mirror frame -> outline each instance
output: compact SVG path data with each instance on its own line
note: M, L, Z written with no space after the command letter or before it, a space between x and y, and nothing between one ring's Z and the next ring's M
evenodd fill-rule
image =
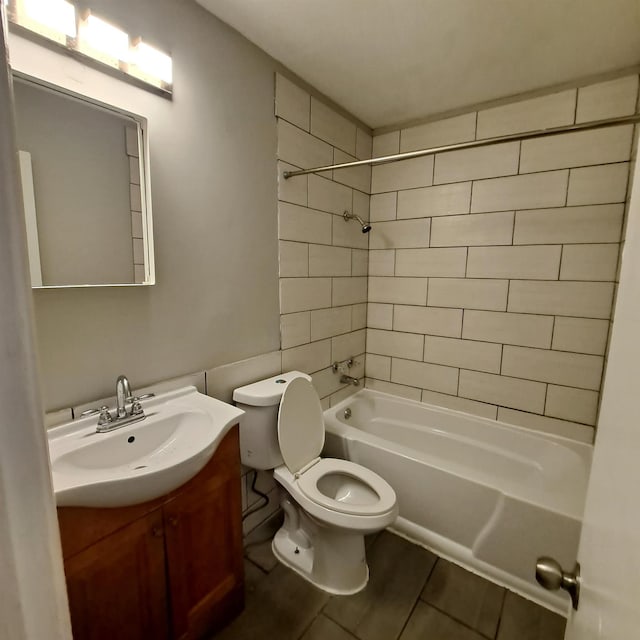
M151 194L149 163L150 152L149 147L148 122L146 118L119 107L73 91L67 88L12 68L12 76L19 81L40 87L41 89L63 95L68 98L90 105L106 112L130 119L137 124L141 185L143 247L145 255L144 265L145 271L145 278L143 283L125 283L50 285L32 285L32 289L71 289L115 287L144 287L156 284L155 273L155 264Z

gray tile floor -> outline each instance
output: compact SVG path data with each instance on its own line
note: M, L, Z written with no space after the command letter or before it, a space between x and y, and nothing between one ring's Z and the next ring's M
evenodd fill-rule
M246 555L246 606L242 615L215 636L215 640L253 640L259 638L288 640L562 640L566 620L522 598L388 532L384 532L369 540L367 553L371 576L368 586L361 593L346 597L333 597L317 589L275 560L271 552L270 541L249 546Z

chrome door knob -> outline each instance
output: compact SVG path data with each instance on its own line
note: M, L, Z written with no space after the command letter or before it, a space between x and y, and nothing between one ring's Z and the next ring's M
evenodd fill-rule
M565 572L560 565L555 559L548 557L539 557L536 563L536 580L542 587L548 590L553 591L560 589L567 591L571 599L573 609L578 610L580 590L580 566L577 562L572 572Z

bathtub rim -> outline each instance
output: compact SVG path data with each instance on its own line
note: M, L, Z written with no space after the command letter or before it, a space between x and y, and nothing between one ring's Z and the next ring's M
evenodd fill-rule
M367 388L363 388L325 410L323 414L326 426L328 417L332 417L333 426L338 430L351 427L337 417L337 413L360 396L381 396L396 402L400 402L427 409L434 412L455 417L462 417L467 420L491 427L509 430L514 430L529 436L545 439L569 447L581 456L585 454L589 456L589 463L594 447L594 443L587 443L560 435L523 426L483 417L457 410L376 390ZM336 429L332 429L333 433Z

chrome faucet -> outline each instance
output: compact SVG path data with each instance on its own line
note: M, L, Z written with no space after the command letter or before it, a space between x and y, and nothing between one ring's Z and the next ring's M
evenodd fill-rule
M117 378L116 387L116 405L115 409L111 410L107 406L103 406L99 409L89 409L81 414L82 417L89 415L99 414L96 431L100 433L108 432L138 421L144 420L146 416L142 407L141 400L147 399L153 397L154 393L145 394L139 397L134 397L131 391L130 384L126 376L121 375ZM127 404L131 402L131 409L127 412Z
M117 378L116 387L116 396L117 402L116 419L121 419L127 417L126 404L127 400L132 397L130 384L126 376L121 375Z
M356 364L358 364L352 356L342 361L335 361L332 365L332 369L334 373L341 373L340 380L339 380L341 384L350 384L354 386L359 386L360 380L357 378L347 375L346 372Z

